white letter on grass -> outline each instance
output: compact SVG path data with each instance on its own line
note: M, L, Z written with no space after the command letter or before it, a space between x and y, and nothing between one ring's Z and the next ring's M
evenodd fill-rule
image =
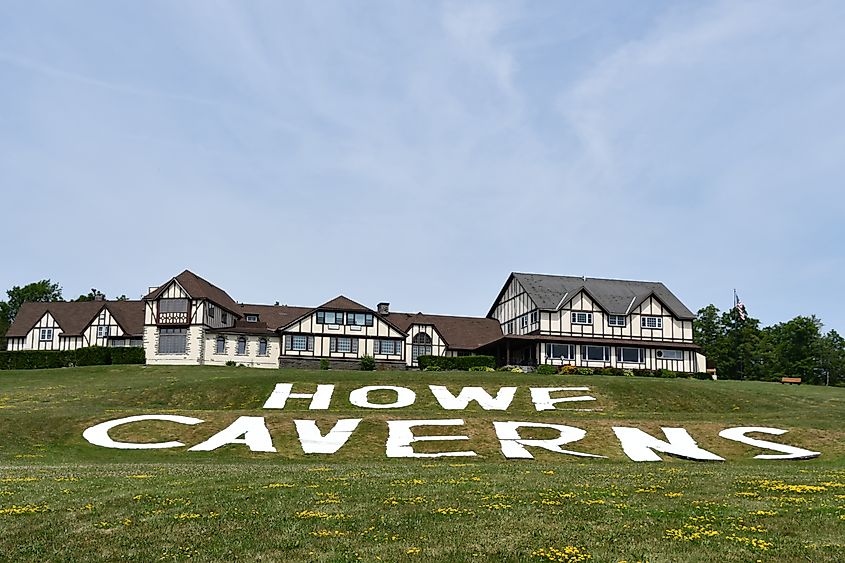
M739 427L722 430L718 435L724 438L752 446L782 452L786 455L762 454L756 455L754 459L790 460L811 459L819 456L821 452L816 452L792 446L752 438L744 435L751 432L779 435L785 434L787 430L765 427Z
M340 419L325 436L322 435L314 420L294 420L299 439L304 453L319 453L332 454L337 452L347 441L362 419Z
M625 427L612 427L621 444L626 455L634 461L662 461L662 458L657 455L654 450L674 456L697 461L725 461L721 457L705 450L701 449L684 428L661 428L669 442L657 439L637 428Z
M413 420L387 421L389 433L386 446L386 456L393 458L428 458L441 457L476 456L477 454L473 451L430 453L420 453L414 452L412 444L416 442L427 441L439 441L468 440L468 436L414 436L411 428L417 426L454 426L463 425L464 421L460 419L450 419L446 420Z
M241 416L230 425L207 440L189 449L188 451L211 451L223 446L231 444L246 444L252 452L277 452L272 444L272 440L263 417Z
M416 395L412 390L403 387L389 386L368 386L354 390L350 393L349 400L352 405L364 408L381 409L400 408L412 405L415 401ZM394 391L398 394L395 402L386 404L375 404L370 402L368 396L371 391L385 390Z
M446 386L432 385L428 385L431 391L442 407L447 410L462 410L466 409L470 401L475 401L485 410L507 410L513 400L517 387L504 387L499 389L494 399L487 391L480 387L463 387L457 397L453 396Z
M605 458L604 456L561 449L561 445L577 441L583 438L586 434L584 430L569 426L553 424L528 422L510 422L493 422L497 436L500 441L502 453L507 459L533 459L533 455L527 450L525 446L542 448L553 452L583 457ZM559 431L559 437L550 439L523 439L518 432L520 427L541 428L547 428Z
M83 433L83 437L91 444L108 448L121 449L159 449L181 447L183 443L176 441L157 443L139 443L117 442L110 438L108 431L115 427L128 423L151 420L172 422L189 425L201 424L203 420L195 418L175 415L138 415L109 421L101 423L87 429Z
M292 384L288 383L281 383L276 385L270 396L264 404L263 408L268 409L283 409L288 398L305 399L312 399L308 410L325 410L329 408L334 388L334 385L317 385L317 389L315 393L291 393L292 388Z
M593 396L585 395L571 397L551 398L551 393L561 391L589 391L589 387L556 387L554 388L531 388L530 391L533 402L537 411L550 410L555 410L554 404L564 402L593 401L597 400Z

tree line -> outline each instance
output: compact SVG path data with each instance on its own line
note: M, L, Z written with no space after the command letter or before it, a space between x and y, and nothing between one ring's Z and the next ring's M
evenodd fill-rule
M698 310L694 324L694 340L701 348L709 364L715 366L719 379L736 379L778 381L783 377L800 377L803 382L822 385L845 385L845 340L834 330L823 332L823 323L815 316L798 316L789 321L761 328L759 320L745 314L735 307L724 313L712 304Z

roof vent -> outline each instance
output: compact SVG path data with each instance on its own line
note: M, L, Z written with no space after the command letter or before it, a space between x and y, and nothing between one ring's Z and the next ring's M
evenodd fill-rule
M389 314L389 303L387 302L382 302L377 305L377 311L379 315L385 315Z

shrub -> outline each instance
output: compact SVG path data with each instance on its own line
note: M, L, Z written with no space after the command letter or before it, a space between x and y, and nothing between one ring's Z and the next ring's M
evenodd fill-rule
M232 360L229 360L225 362L225 365L229 367L236 367L237 365L237 363L236 362Z
M634 377L634 373L633 370L629 369L623 369L623 375L626 377Z
M429 365L424 368L424 371L442 371L442 369L439 365L434 364L430 365Z
M589 367L579 367L575 368L575 373L579 375L593 375L594 373L594 369Z
M143 347L118 347L116 348L109 348L111 356L111 363L116 365L121 364L145 364L145 353Z
M652 370L648 369L636 369L632 370L632 372L635 377L654 377L654 373Z
M563 374L572 374L576 373L578 368L572 365L568 364L566 365L565 365L560 368L560 372Z
M325 358L321 358L320 361L320 370L329 370L330 368L330 364L329 360Z
M374 357L368 355L364 355L366 356L361 357L360 364L360 369L363 371L371 371L375 370L376 364Z
M512 373L524 373L522 368L515 366L508 370Z
M704 372L698 372L691 374L691 377L695 379L702 380L712 380L711 374Z
M473 367L486 367L495 368L495 358L491 356L438 356L426 355L418 357L418 363L421 370L425 370L428 366L437 365L441 371L446 370L461 370L466 371Z
M557 369L555 366L544 364L537 366L536 373L542 375L553 375L557 373Z
M88 347L75 350L58 351L48 350L0 351L0 369L41 369L79 366L119 364L145 364L145 358L143 348L124 348Z
M473 372L493 372L497 371L493 368L488 366L471 366L468 371Z

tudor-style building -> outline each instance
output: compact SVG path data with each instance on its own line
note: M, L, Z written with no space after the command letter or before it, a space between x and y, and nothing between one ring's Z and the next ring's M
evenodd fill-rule
M9 350L48 349L73 349L84 346L143 346L148 364L221 365L232 362L253 367L318 367L323 359L335 368L356 368L363 356L372 356L380 368L417 368L419 355L451 356L477 354L495 355L499 364L554 365L664 369L687 372L704 371L704 358L692 340L692 313L661 283L515 273L511 274L486 317L473 317L390 312L388 303L379 303L375 311L341 295L315 308L237 303L227 292L187 270L153 289L140 301L116 301L24 303L7 334Z
M705 371L705 358L693 341L693 313L661 283L534 274L511 273L487 315L500 323L504 335L498 341L483 348L486 352L495 354L501 363L562 365L656 369L689 372Z

